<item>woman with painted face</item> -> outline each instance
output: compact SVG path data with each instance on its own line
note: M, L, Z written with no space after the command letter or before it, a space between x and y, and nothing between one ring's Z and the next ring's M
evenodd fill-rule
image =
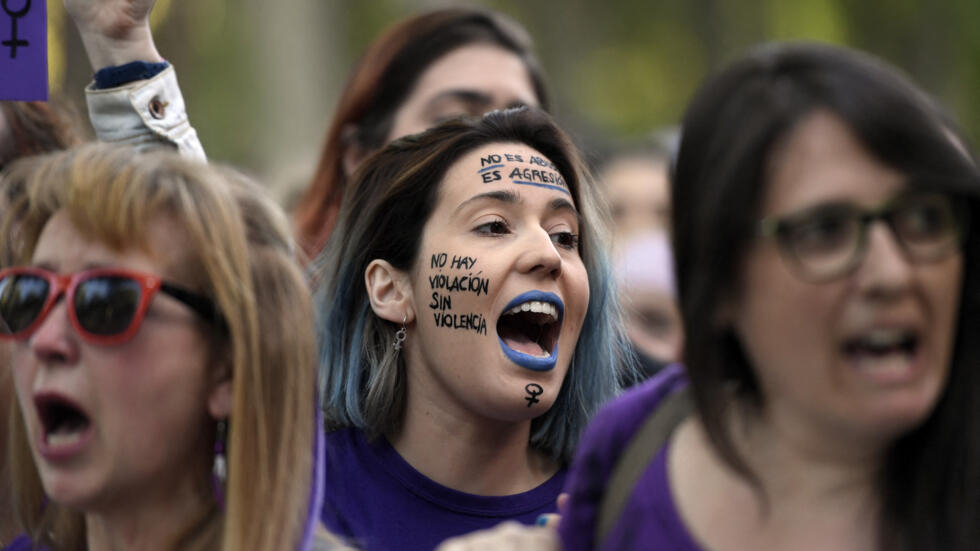
M337 227L346 240L334 239L319 260L315 298L321 354L320 390L329 429L324 463L329 491L321 517L328 528L370 549L431 549L445 538L492 526L508 518L531 524L542 514L553 512L580 429L602 401L614 394L625 343L600 234L602 230L594 189L571 142L542 111L521 109L493 112L482 118L452 121L418 135L397 140L367 161L348 191Z
M20 162L4 180L2 192L12 200L0 239L0 338L12 345L11 371L17 398L12 404L12 465L16 513L24 535L11 548L82 549L306 549L330 546L316 518L322 487L313 451L320 432L315 421L312 313L308 291L296 262L285 215L253 185L233 174L169 154L135 155L133 151L102 145Z
M569 478L570 499L559 529L566 550L671 548L676 550L783 549L976 549L980 544L980 377L977 336L980 327L980 212L980 173L951 124L913 84L879 61L851 50L815 44L780 44L758 48L703 84L686 113L673 181L674 237L687 369L670 368L607 407L588 430Z

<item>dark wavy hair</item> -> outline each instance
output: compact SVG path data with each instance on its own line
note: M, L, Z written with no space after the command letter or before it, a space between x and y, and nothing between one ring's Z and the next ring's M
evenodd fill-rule
M734 400L760 407L765 404L750 362L730 327L719 327L718 310L738 289L738 275L754 235L766 186L766 166L775 147L803 118L817 110L828 110L840 118L875 158L907 176L910 186L928 186L959 196L973 219L963 246L964 278L950 377L934 410L922 425L899 438L888 450L878 487L881 504L880 547L890 549L978 549L980 537L980 340L980 174L955 126L924 93L894 69L865 54L843 48L813 44L774 44L757 48L706 81L697 92L683 120L682 138L673 176L674 240L679 298L687 338L684 350L696 404L710 439L724 460L758 487L758 480L735 450L725 417L735 387Z

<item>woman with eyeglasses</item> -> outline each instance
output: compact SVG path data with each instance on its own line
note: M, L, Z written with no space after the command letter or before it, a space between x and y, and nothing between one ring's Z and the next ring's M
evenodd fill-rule
M980 256L980 174L953 126L913 84L878 60L851 50L816 44L779 44L758 48L705 82L687 110L673 182L675 247L687 369L670 368L607 407L587 431L569 477L570 500L559 528L565 549L658 549L722 551L748 549L977 549L980 544Z
M17 398L10 406L15 417L11 450L16 513L24 535L10 548L79 549L323 549L331 545L316 519L322 487L314 451L319 432L315 418L312 313L304 278L295 263L289 225L283 213L253 185L232 173L165 153L143 154L102 145L29 160L14 166L1 185L11 204L0 234L0 338L12 345L11 369Z

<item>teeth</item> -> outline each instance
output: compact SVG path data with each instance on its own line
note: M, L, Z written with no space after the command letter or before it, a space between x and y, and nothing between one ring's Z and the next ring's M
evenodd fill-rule
M506 314L517 314L523 312L543 313L551 316L553 320L557 320L557 310L556 306L548 302L536 301L529 301L516 306L507 311Z
M46 438L47 444L50 446L62 446L74 444L81 440L84 431L74 431L72 432L61 432L48 434Z
M888 353L879 355L873 354L860 354L854 358L857 367L859 371L877 376L891 377L904 375L910 372L913 368L914 363L911 357L907 354L897 351L893 351Z
M861 339L865 345L878 348L882 348L900 345L906 339L907 335L904 331L898 330L879 329L864 335Z

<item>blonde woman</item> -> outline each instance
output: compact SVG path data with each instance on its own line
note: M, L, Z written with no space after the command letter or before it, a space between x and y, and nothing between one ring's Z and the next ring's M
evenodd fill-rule
M103 144L16 164L2 185L12 201L0 242L0 317L4 322L0 338L10 343L16 399L11 451L16 513L24 533L10 548L85 549L320 549L331 546L315 519L322 486L316 473L313 342L310 301L303 278L294 263L288 223L280 211L240 177L166 153L139 155Z

